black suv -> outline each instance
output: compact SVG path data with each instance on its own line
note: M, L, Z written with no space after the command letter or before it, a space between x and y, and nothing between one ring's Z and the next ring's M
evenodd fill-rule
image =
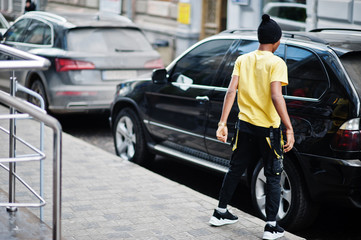
M284 95L295 132L295 148L285 156L280 209L278 215L281 224L292 231L306 227L316 215L320 203L331 202L339 205L343 204L361 208L361 134L360 130L361 106L361 32L341 30L319 29L311 32L283 33L281 44L275 54L284 59L288 67L289 85L283 88ZM115 98L111 110L111 121L116 153L123 158L138 163L150 162L155 154L168 155L179 159L223 172L227 171L231 150L230 144L218 141L215 134L222 109L223 101L231 76L235 60L238 56L258 49L257 31L234 30L224 32L201 41L190 48L165 69L157 69L150 75L140 79L129 80L118 85ZM261 217L265 215L265 180L261 161L255 161L245 174L244 180L250 187L254 205ZM229 118L228 127L236 122L238 109L235 103ZM231 126L229 142L235 131Z

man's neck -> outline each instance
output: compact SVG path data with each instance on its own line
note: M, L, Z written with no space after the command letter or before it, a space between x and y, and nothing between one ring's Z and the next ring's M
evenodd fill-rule
M260 44L258 50L262 51L266 51L273 52L273 44Z

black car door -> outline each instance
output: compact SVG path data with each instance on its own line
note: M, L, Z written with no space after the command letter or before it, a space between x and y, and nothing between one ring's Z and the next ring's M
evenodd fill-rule
M189 150L188 153L194 154L194 149L198 152L206 152L204 139L204 135L207 118L207 114L209 103L209 96L215 88L211 84L225 55L233 41L228 39L216 39L203 42L193 48L178 60L169 71L169 82L161 86L155 91L146 93L150 108L150 119L149 124L153 135L157 136L163 144L167 144L174 148L183 148L182 151ZM206 158L207 154L200 156Z
M287 45L286 61L288 69L289 84L286 88L285 97L287 104L288 111L290 115L295 135L295 147L299 152L326 155L330 154L329 147L329 141L325 136L336 129L332 122L333 114L333 109L336 105L340 105L342 101L337 100L342 95L337 87L330 86L329 75L323 63L317 53L305 48L297 46Z

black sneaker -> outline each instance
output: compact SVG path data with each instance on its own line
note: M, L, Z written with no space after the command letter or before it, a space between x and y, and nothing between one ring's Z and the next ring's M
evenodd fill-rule
M279 238L284 236L284 230L285 229L281 228L277 223L276 226L273 226L269 224L266 224L264 231L263 239L270 240L278 239Z
M225 213L221 213L221 212L215 209L213 215L210 220L209 223L214 226L221 226L223 225L236 223L238 221L238 217L232 214L227 210Z

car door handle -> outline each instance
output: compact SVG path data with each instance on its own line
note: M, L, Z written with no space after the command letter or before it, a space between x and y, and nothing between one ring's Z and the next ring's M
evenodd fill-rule
M196 99L198 101L202 101L202 102L206 101L210 101L209 100L208 96L197 96Z

